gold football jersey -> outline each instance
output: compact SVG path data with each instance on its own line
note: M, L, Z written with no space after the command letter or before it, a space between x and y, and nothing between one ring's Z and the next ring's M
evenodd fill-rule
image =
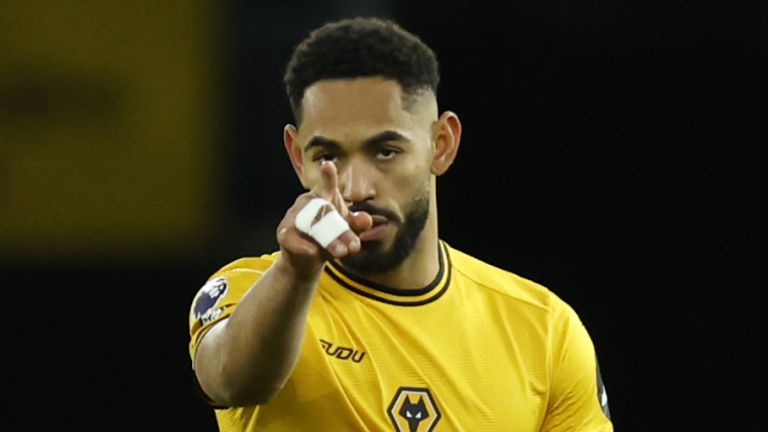
M300 358L285 386L268 405L215 409L220 431L389 431L412 432L445 431L613 431L592 342L576 313L556 295L540 285L466 255L442 242L440 249L440 270L433 282L420 290L403 290L382 286L351 275L333 262L327 263L311 306ZM275 254L237 260L215 273L195 297L190 314L190 354L193 358L199 341L213 324L231 315L240 299L279 255Z

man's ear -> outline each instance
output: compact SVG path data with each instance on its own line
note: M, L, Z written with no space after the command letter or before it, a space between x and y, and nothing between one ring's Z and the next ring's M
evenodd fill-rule
M297 141L298 130L293 124L287 124L284 128L283 138L284 144L292 165L302 185L306 189L308 189L304 176L304 168L302 156L302 151Z
M450 111L446 111L440 117L435 125L434 150L433 159L431 169L432 174L439 176L445 173L449 168L453 162L458 152L461 136L462 128L461 123L457 115Z

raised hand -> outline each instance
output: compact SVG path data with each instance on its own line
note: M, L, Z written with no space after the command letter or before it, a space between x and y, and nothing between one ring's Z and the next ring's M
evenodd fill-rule
M292 207L287 211L277 230L277 239L283 254L297 269L310 272L319 270L327 259L340 258L360 251L361 245L358 234L370 228L372 224L372 217L364 212L350 212L338 187L338 173L335 165L331 162L324 162L321 167L321 180L311 191L299 196Z

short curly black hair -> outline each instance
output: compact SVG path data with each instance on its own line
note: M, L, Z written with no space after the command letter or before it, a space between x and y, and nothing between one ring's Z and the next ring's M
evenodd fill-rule
M374 17L356 17L328 23L313 31L295 49L284 76L287 93L296 122L301 122L301 105L305 90L319 80L380 76L399 82L405 97L411 97L429 90L436 96L439 79L439 67L435 53L421 39L390 20Z

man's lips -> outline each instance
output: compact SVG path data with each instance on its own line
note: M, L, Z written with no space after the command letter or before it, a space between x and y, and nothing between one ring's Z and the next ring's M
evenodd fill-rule
M364 212L369 214L373 219L375 225L377 221L386 222L390 221L399 222L401 221L397 214L387 209L377 207L366 201L355 203L348 207L349 211L354 212Z
M384 216L380 215L371 215L373 223L373 228L377 225L388 223L388 218Z
M385 234L386 229L390 225L387 223L375 225L371 228L359 234L360 241L367 241L378 240L382 238Z
M372 215L373 225L369 229L359 234L360 241L364 241L377 240L383 237L387 228L389 225L389 221L386 217L379 215Z
M368 213L372 219L372 226L367 230L359 234L360 241L364 241L377 240L383 238L386 233L387 228L394 223L400 223L398 215L386 209L378 207L367 201L353 203L349 208L350 211L356 212L360 211Z

